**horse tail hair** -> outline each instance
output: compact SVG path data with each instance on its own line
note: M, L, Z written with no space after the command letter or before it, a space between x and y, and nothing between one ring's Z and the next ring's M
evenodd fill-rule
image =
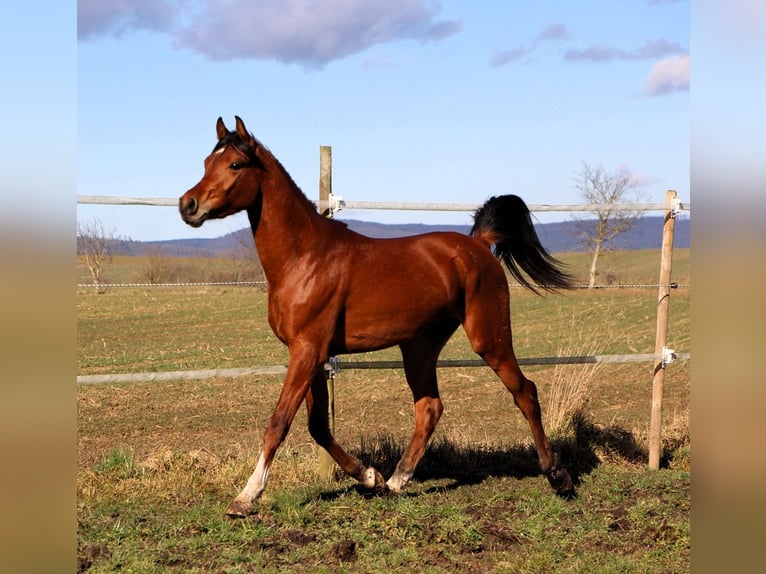
M574 284L574 277L562 269L564 265L550 254L542 245L535 231L527 205L520 197L513 195L493 196L475 212L473 225L470 235L484 243L507 268L513 277L522 285L533 292L540 294L536 287L541 287L544 291L555 292L561 289L572 289ZM529 279L521 271L523 270Z

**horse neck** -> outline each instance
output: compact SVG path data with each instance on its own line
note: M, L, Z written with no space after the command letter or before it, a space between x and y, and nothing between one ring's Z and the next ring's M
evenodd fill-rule
M285 272L295 269L295 260L306 256L316 249L317 238L321 236L320 228L328 223L316 210L314 204L309 201L281 164L270 152L266 151L261 158L265 165L265 175L261 185L260 204L247 210L258 254L268 281L272 286L278 284Z

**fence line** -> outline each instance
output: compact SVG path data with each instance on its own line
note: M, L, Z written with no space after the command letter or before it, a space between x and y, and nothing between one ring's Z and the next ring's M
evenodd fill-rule
M247 368L230 368L184 371L173 371L134 373L91 375L77 375L77 384L83 384L121 383L130 382L157 382L181 380L199 380L217 377L227 378L250 375L284 375L288 369L282 365Z
M410 202L387 202L344 200L338 196L331 196L330 200L315 202L321 210L329 208L334 211L344 209L367 210L430 211L441 211L472 212L479 208L482 204L462 204L440 203ZM620 211L634 212L643 211L664 211L668 206L664 203L621 203L617 204L527 204L530 212L587 212ZM178 199L172 198L145 198L113 196L77 195L77 204L110 205L124 205L178 207ZM691 211L691 203L678 201L674 207L678 211Z
M98 283L84 283L77 284L77 288L101 288L122 287L131 288L154 287L180 287L203 286L266 286L269 284L265 281L234 281L230 282L196 282L174 283L110 283L106 282Z
M76 383L83 384L123 383L132 382L161 382L179 380L199 380L213 378L229 378L253 375L284 375L287 371L285 364L248 368L230 368L182 371L175 371L90 375L79 375ZM652 362L668 357L651 353L647 354L615 355L597 355L518 358L518 363L523 366L534 366L600 363ZM374 361L337 360L332 362L331 368L335 373L346 370L403 369L403 361ZM482 359L439 360L436 368L475 367L488 367ZM672 360L690 360L690 353L672 353Z
M670 282L670 264L672 257L675 218L682 211L691 211L691 203L680 201L675 191L667 191L665 203L637 204L633 203L569 205L527 204L530 212L616 212L663 211L665 215L660 279L659 283L660 293L658 305L656 346L653 354L612 355L519 359L521 365L651 361L655 364L654 373L649 454L649 468L658 469L661 435L662 382L666 365L678 358L689 360L690 354L677 354L665 346L667 331L667 313L670 290L679 286ZM320 149L320 199L315 204L320 212L330 217L342 209L442 211L474 212L480 206L476 204L458 204L394 202L345 201L331 191L331 148L323 145ZM281 365L246 369L218 369L199 371L78 376L77 383L180 380L239 376L249 374L284 374L287 368ZM342 361L332 356L325 366L330 397L330 425L334 429L334 374L342 368L358 369L402 368L400 361ZM77 204L175 206L178 200L167 198L142 198L78 195ZM484 365L483 361L459 360L455 361L438 361L437 367L475 366ZM326 475L331 472L331 458L320 456L320 474Z
M141 198L131 197L109 196L85 195L77 195L77 204L119 205L132 205L178 207L178 198Z
M112 283L104 282L99 284L93 283L77 283L76 288L110 288L114 287L123 288L179 287L220 286L259 286L266 287L269 283L265 281L234 281L230 282L199 282L177 283ZM659 284L598 284L591 286L587 284L572 285L572 289L634 289L657 288L663 286ZM666 286L672 289L687 288L692 286L689 284L681 284L673 282ZM509 288L527 288L519 284L509 284ZM544 285L535 284L531 285L536 288L544 288Z
M102 375L82 375L77 377L78 383L85 383L184 380L264 374L284 374L285 366L274 366L152 373L137 373ZM444 204L440 203L347 201L338 196L326 191L322 200L313 203L327 210L329 215L342 209L458 211L473 212L480 204ZM519 359L520 365L545 365L608 362L612 363L623 362L665 361L665 356L655 354L603 355L568 357L544 357ZM571 205L527 204L531 212L576 211L668 211L668 202L663 203L579 204ZM177 207L177 200L170 198L144 198L111 196L77 195L77 202L81 204L160 206ZM78 284L77 288L104 287L154 287L268 285L263 281L250 282L136 283L108 284ZM348 361L332 360L333 372L341 368L350 369L401 368L401 361ZM653 284L599 285L591 286L584 284L574 286L581 289L652 288L660 287L674 289L691 285L672 282L666 285ZM437 363L438 367L471 367L486 366L482 360L442 360ZM673 216L681 211L691 211L691 203L674 199L670 206ZM672 355L687 361L691 354L677 354ZM520 284L510 284L509 288L521 288Z
M320 209L330 208L336 210L346 209L369 210L429 211L446 211L473 212L481 206L481 204L459 204L412 202L386 202L345 200L336 197L329 200L319 202ZM668 206L664 203L614 203L610 204L565 204L561 205L547 204L527 204L530 212L573 212L584 211L588 212L619 211L629 212L642 211L664 211ZM691 207L690 202L678 202L676 209L680 211L690 211Z

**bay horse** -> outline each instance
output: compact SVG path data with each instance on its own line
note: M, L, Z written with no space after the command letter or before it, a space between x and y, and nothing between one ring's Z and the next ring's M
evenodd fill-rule
M254 513L254 504L264 491L273 459L304 399L307 405L309 430L313 439L330 454L342 470L367 488L399 492L408 484L443 411L437 383L437 357L445 344L461 323L474 351L494 370L511 394L530 426L542 470L559 496L572 496L575 488L567 470L559 465L544 431L535 383L523 376L512 347L508 282L500 260L520 283L535 292L535 282L548 292L572 287L572 278L540 244L524 201L515 195L493 197L476 211L470 236L452 232L438 232L393 239L373 239L350 230L345 224L323 217L295 183L276 157L246 129L244 122L236 116L236 129L229 132L220 116L217 121L217 144L204 162L204 177L179 198L180 217L192 227L245 210L268 283L268 321L274 333L289 349L289 363L279 399L267 425L255 471L225 511L230 517L242 517ZM366 467L343 449L332 435L328 418L328 394L324 366L331 356L377 350L396 345L400 347L406 379L414 399L415 430L392 476L387 480L373 467Z

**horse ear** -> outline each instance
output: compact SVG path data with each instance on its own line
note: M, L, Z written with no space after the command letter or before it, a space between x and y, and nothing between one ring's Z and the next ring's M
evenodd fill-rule
M219 141L225 137L229 133L221 117L219 117L216 124L217 136Z
M251 137L247 130L243 121L240 117L235 115L236 127L236 131L239 137L244 141L249 141Z
M236 127L236 133L244 142L248 142L252 147L255 150L257 146L255 138L249 133L243 121L240 117L235 115Z

